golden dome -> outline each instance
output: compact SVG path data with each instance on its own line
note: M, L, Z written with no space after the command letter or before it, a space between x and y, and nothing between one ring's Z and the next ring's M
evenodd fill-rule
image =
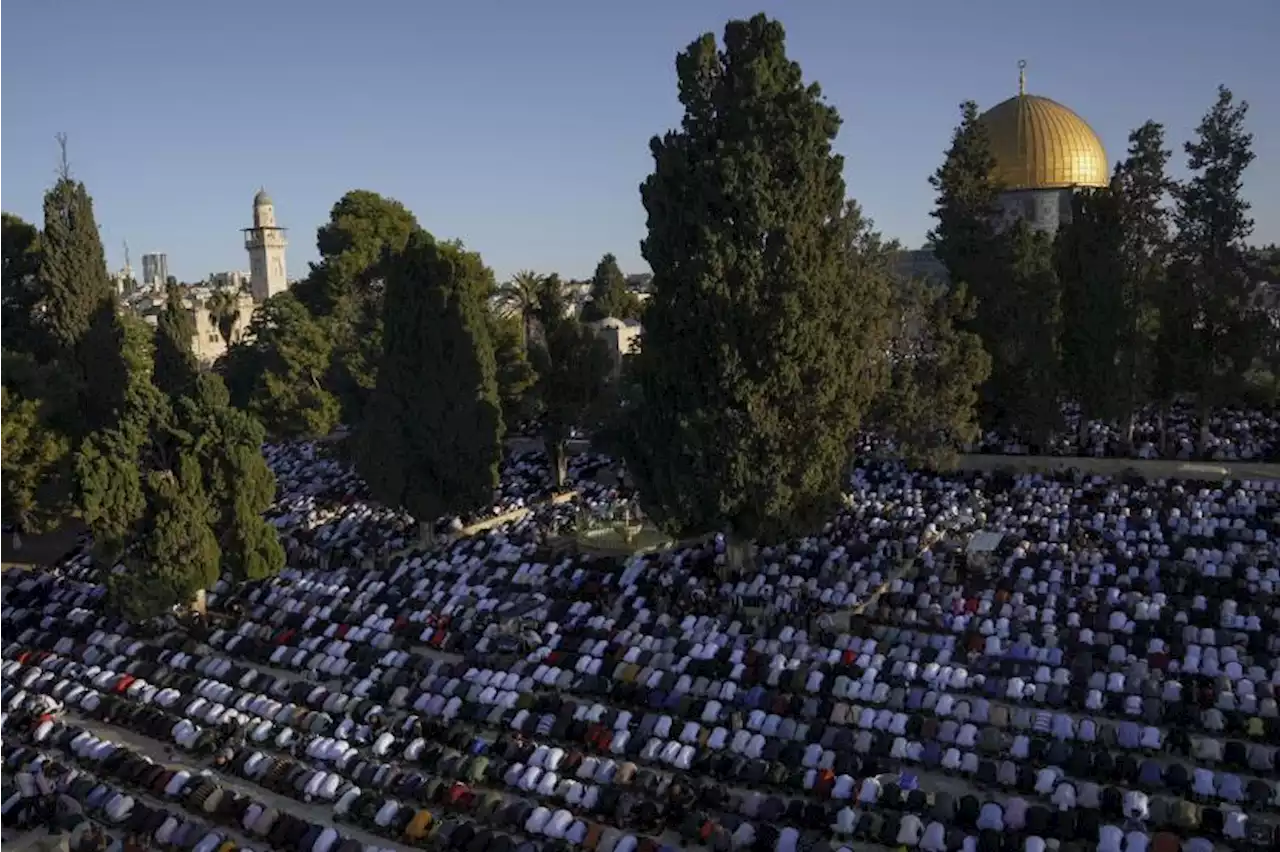
M1069 108L1047 98L1020 93L983 113L979 120L987 129L993 155L997 163L994 175L1005 190L1050 189L1077 187L1104 187L1109 185L1110 169L1103 145L1086 121Z

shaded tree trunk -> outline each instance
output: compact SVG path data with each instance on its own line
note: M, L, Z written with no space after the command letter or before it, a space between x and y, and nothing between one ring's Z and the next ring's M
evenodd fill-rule
M749 567L751 543L737 533L730 527L724 532L725 546L725 560L720 572L719 580L724 581L731 577L741 577Z
M567 469L568 461L568 454L566 442L561 436L554 439L549 438L545 441L547 453L551 463L554 486L557 491L562 490L567 481L568 473Z

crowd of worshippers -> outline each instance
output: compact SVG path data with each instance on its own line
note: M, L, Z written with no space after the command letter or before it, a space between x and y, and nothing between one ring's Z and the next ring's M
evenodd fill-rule
M49 820L49 796L69 796L90 820L159 848L226 852L239 847L354 852L385 842L462 850L653 852L666 848L832 852L862 843L939 852L1158 852L1277 848L1280 810L1280 489L1275 482L1129 482L1074 474L937 476L886 464L858 468L849 481L845 507L810 538L760 546L744 566L729 565L723 539L622 560L547 551L545 529L576 506L538 506L522 519L471 536L415 547L404 529L385 533L403 546L368 549L379 515L350 471L309 445L270 449L283 491L274 516L284 536L327 543L325 565L296 560L276 579L233 586L222 580L206 597L212 620L203 630L143 630L104 610L104 591L83 552L53 571L4 573L2 696L7 787L3 807L27 820ZM548 487L545 458L529 453L505 464L501 499L531 502ZM574 461L582 501L616 499L617 487L593 485L593 458ZM999 531L1002 543L985 562L969 562L962 545L974 531ZM145 755L119 741L124 730L157 746Z
M1064 456L1162 458L1183 460L1280 462L1280 408L1254 409L1242 407L1218 408L1209 413L1207 431L1202 435L1200 413L1192 402L1177 402L1163 411L1154 405L1143 407L1136 413L1130 437L1117 421L1090 420L1082 425L1079 407L1069 404L1063 406L1062 429L1047 446L1037 446L1016 436L989 430L984 432L972 451L990 454L1023 454Z

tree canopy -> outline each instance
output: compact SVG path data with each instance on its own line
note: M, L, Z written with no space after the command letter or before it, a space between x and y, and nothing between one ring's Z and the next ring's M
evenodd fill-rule
M595 321L609 317L621 319L636 319L640 316L641 304L637 296L628 288L625 276L621 270L614 255L610 253L604 255L598 264L592 277L589 300L583 308L583 321Z
M588 328L567 312L563 285L558 276L552 275L543 280L537 311L537 319L541 334L530 354L536 378L534 390L543 429L543 436L557 485L564 486L567 460L566 444L574 427L583 424L588 414L601 398L612 367L611 357L607 345Z
M633 365L643 404L630 408L624 454L649 516L675 535L724 530L736 537L774 538L812 529L839 498L854 432L883 382L882 330L888 301L887 278L860 254L870 230L855 208L846 206L842 159L831 150L841 120L814 84L805 85L800 67L786 56L782 25L761 15L727 24L722 51L707 33L678 56L676 66L684 117L680 128L650 142L655 171L640 187L649 223L641 251L654 272L653 293L645 312L645 342Z
M503 427L492 346L488 338L486 301L494 286L491 273L476 254L419 231L387 267L383 355L374 392L356 446L356 466L381 501L407 509L420 523L432 523L447 513L469 513L490 502L497 485Z

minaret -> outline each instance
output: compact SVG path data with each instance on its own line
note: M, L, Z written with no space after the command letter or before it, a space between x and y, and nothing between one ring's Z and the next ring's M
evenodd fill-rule
M287 289L288 285L286 270L285 253L287 244L286 229L276 226L273 201L264 189L260 189L253 199L253 227L243 229L246 249L250 258L250 289L255 303L259 303Z

